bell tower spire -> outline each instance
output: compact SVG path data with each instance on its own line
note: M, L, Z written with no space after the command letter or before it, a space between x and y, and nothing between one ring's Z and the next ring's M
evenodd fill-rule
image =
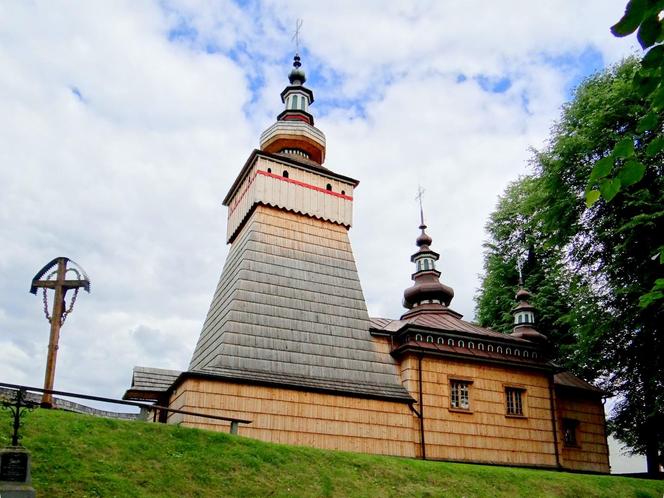
M299 30L302 23L298 20L294 37L297 45L297 50L293 59L293 67L288 76L289 83L280 94L285 109L277 116L277 121L261 134L260 141L260 149L266 152L281 154L310 161L318 165L322 165L325 159L326 141L324 133L314 126L314 118L309 109L314 101L314 92L305 86L306 78L299 53Z
M515 297L517 304L512 310L514 317L514 324L512 336L521 338L536 342L546 343L549 339L537 330L535 324L535 307L529 303L531 295L523 286L521 271L519 267L519 281L520 287Z
M439 258L439 254L430 249L433 240L426 232L427 227L424 221L422 202L423 189L419 187L417 199L420 203L420 234L416 240L418 251L411 256L411 260L416 266L416 271L412 275L413 285L404 291L403 305L410 310L402 318L409 316L422 310L431 311L442 311L447 309L454 295L452 288L440 282L439 278L441 273L436 270L435 263Z

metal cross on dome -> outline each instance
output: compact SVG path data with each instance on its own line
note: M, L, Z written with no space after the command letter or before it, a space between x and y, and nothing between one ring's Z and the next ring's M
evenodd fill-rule
M416 198L415 196L415 200L419 201L421 220L421 225L424 225L423 209L422 198L425 191L425 189L420 185L418 185L418 192Z
M291 41L295 41L296 47L296 54L299 54L299 42L300 30L302 26L303 22L303 20L299 18L297 19L296 20L296 26L294 34Z
M52 407L52 395L49 391L53 390L55 371L60 330L67 316L72 312L79 291L82 287L86 292L90 293L90 282L85 272L78 264L66 257L58 257L48 263L33 278L30 292L36 295L39 288L43 289L44 314L51 325L44 385L45 392L42 397L42 407ZM49 313L47 294L47 289L54 289L54 300L51 313ZM74 291L68 307L65 302L65 294L70 290ZM67 273L71 273L77 278L67 279Z

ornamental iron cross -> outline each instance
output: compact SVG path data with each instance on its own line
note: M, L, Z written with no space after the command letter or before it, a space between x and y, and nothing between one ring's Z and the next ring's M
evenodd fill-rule
M415 196L415 200L419 201L421 220L421 225L424 225L423 209L422 198L425 191L425 189L423 189L421 185L418 185L418 192L416 198Z
M90 281L82 268L73 261L65 257L58 257L48 263L33 278L30 292L36 295L39 287L43 289L44 312L51 326L44 384L44 392L41 403L43 407L51 407L53 403L51 392L54 384L55 370L60 330L67 316L73 311L73 307L80 288L83 288L86 292L90 293ZM54 299L52 310L49 315L47 296L47 289L54 289ZM74 290L68 308L65 302L65 296L68 290ZM76 279L67 279L67 273L73 273Z
M303 22L303 20L298 18L297 20L296 18L296 26L294 34L291 41L295 41L296 47L296 54L299 54L299 50L300 32Z

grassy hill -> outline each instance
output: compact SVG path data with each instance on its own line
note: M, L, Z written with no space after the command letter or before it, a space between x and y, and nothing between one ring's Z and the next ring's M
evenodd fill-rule
M659 482L606 476L596 476L522 469L445 463L327 451L264 443L232 435L147 423L110 420L57 411L36 410L26 416L23 443L33 454L33 483L40 497L222 497L227 496L316 497L349 496L355 497L452 496L478 497L551 496L561 497L624 496L661 498L664 494L664 480ZM9 418L4 410L0 415L0 446L9 443Z

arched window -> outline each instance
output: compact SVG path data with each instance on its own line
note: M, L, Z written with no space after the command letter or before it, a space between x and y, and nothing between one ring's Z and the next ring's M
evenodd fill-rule
M440 344L444 345L445 341L446 340L442 337L438 337L437 342L439 344Z
M493 345L488 345L487 347L487 351L489 352L493 352L494 350L494 349Z
M287 170L284 170L282 174L284 178L289 178L289 174Z
M343 195L345 195L345 190L342 190L341 193Z
M503 352L503 350L501 346L499 346L496 348L496 352L502 354Z
M485 347L484 349L484 344L482 343L478 343L478 349L484 351Z
M526 349L523 354L524 358L528 358L529 357L529 353Z
M295 94L292 98L292 109L297 109L298 107L298 96L296 95Z
M537 358L537 353L535 352L532 353L532 358L535 359Z
M511 355L512 351L511 352L511 348L506 348L506 351L505 351L507 355Z
M305 97L303 96L301 96L300 107L301 110L305 110Z
M469 340L468 347L470 349L474 349L475 347L474 343L470 341Z
M433 337L430 335L428 336L427 337L427 342L429 343L433 343L434 341Z
M328 191L332 191L332 186L331 184L327 184L326 189Z
M424 270L429 270L429 260L424 258L423 263Z
M447 342L448 346L454 346L454 340L450 338Z
M272 171L271 168L268 168L267 171L269 173L273 172Z
M516 349L515 348L514 353L517 356L521 356L520 350Z
M420 334L416 334L415 338L417 342L418 341L422 341L422 335Z
M458 342L458 347L465 347L464 341L460 340Z

